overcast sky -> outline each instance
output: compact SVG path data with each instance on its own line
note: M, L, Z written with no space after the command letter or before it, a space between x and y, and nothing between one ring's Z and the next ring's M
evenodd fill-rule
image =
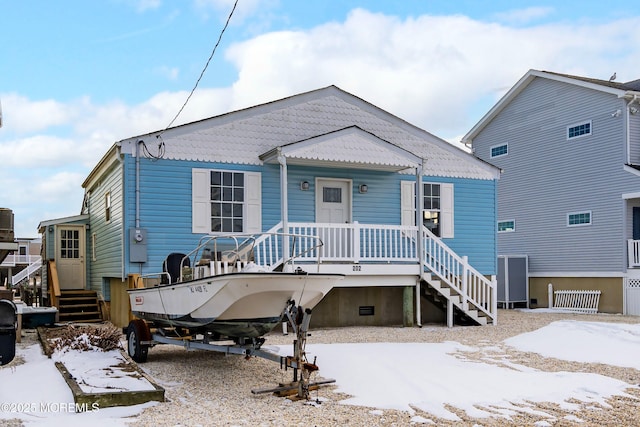
M517 80L531 68L607 79L616 71L619 83L640 78L637 59L640 55L640 10L634 2L573 1L379 0L240 0L228 28L192 100L174 124L181 124L333 84L455 144ZM17 237L37 237L37 226L40 221L80 214L83 192L80 184L110 146L121 139L165 128L180 109L201 72L233 6L234 0L135 0L62 0L3 1L0 17L0 99L3 125L0 129L0 206L14 209L15 227Z

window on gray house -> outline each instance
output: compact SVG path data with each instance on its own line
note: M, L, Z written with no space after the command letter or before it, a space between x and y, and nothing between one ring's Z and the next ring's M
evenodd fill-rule
M567 127L567 139L576 138L582 136L590 135L592 130L591 121L581 123L571 126Z
M491 147L490 152L490 157L493 158L507 155L508 153L508 144L503 144Z

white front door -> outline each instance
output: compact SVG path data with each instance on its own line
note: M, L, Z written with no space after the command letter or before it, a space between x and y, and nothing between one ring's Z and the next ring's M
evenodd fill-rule
M317 178L316 183L316 223L330 223L333 226L318 228L317 232L323 243L321 255L324 260L334 260L338 261L352 259L353 255L352 251L353 229L351 225L344 225L352 222L351 217L351 180Z
M318 178L316 184L316 222L321 223L334 223L338 224L351 222L351 180L329 179Z
M73 289L85 289L86 275L84 259L85 243L85 225L75 226L71 225L57 226L56 241L56 261L59 284L62 290Z

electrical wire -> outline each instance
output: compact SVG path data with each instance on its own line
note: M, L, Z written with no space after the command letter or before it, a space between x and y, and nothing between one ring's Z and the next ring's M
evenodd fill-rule
M233 7L219 36L217 41L210 55L193 88L184 103L175 116L163 131L158 134L157 137L160 137L163 132L170 128L182 112L191 98L195 91L199 83L207 69L221 41L223 35L227 28L237 6L239 0L235 0Z

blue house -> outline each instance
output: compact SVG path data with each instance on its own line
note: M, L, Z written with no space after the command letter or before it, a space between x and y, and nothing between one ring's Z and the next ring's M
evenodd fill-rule
M132 137L115 143L83 182L85 200L81 215L88 217L85 240L88 288L97 291L108 304L112 322L121 326L129 321L127 291L133 275L158 272L169 252L189 252L203 235L222 233L279 231L320 236L324 243L320 271L347 275L314 310L313 326L411 324L437 320L453 325L456 319L478 324L496 323L496 186L500 171L490 164L381 109L332 85L321 89L153 133Z

